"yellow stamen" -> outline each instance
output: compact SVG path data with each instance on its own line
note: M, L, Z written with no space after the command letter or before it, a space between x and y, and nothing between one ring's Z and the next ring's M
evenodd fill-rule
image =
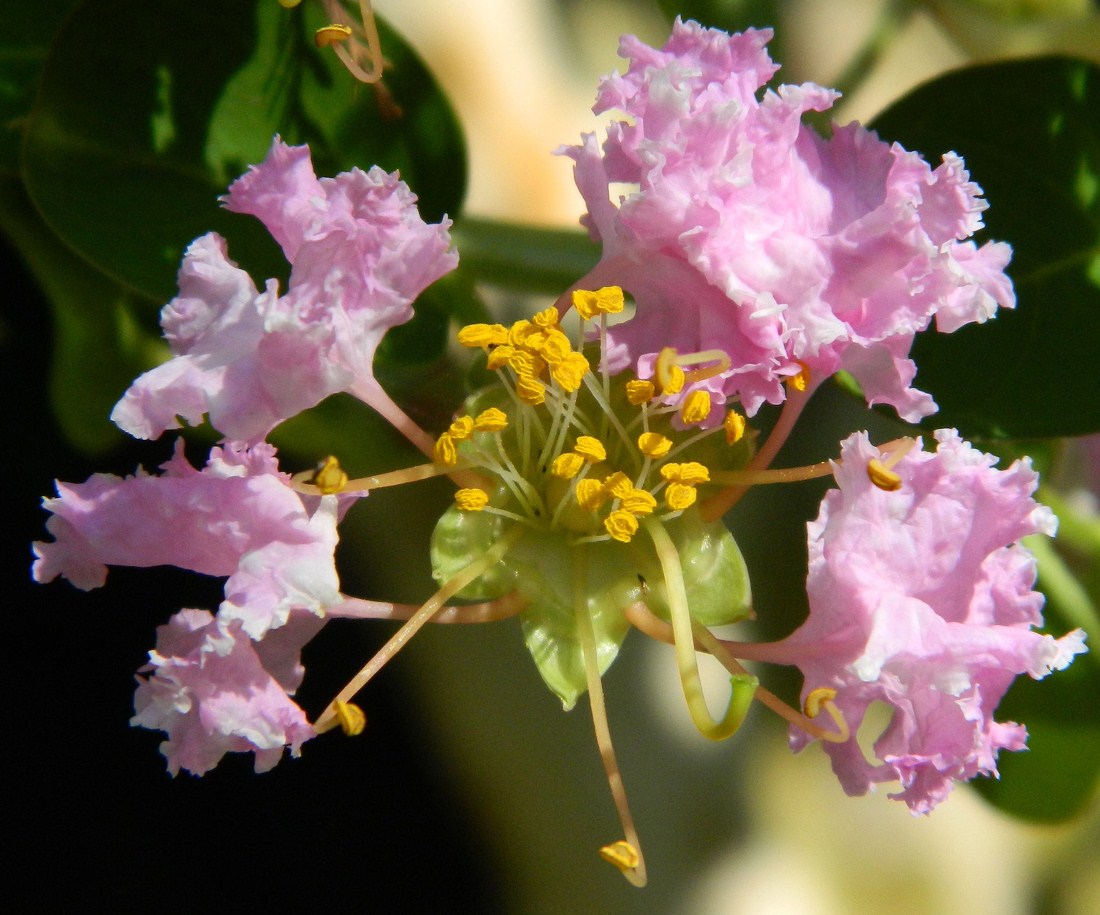
M621 498L633 489L633 484L629 477L621 471L617 471L604 480L602 488L606 494L609 494L617 498Z
M454 438L449 432L445 432L437 439L433 452L433 457L436 463L446 466L453 466L457 464L457 451Z
M489 500L489 496L484 490L477 488L461 488L455 494L455 500L457 508L463 511L481 511L487 504Z
M620 840L599 849L601 858L615 866L624 873L635 870L640 862L640 856L636 848L625 840Z
M895 472L886 468L879 459L872 459L868 462L867 469L868 477L875 486L889 492L898 491L902 486L901 477Z
M835 689L826 687L820 687L810 692L807 697L804 704L804 714L811 719L816 718L820 712L823 703L836 699L837 693Z
M511 368L520 376L529 376L533 378L541 374L546 365L545 361L534 353L521 349L515 349L508 362Z
M588 463L593 464L606 460L607 454L605 446L597 439L591 436L579 436L574 446L574 452L584 458Z
M498 432L502 431L507 427L508 423L507 415L500 409L493 407L484 411L477 416L474 421L474 431L485 432Z
M604 526L608 534L615 540L626 543L630 541L636 533L639 525L636 516L625 510L620 509L612 512L604 521Z
M836 732L825 732L813 735L829 742L840 743L846 742L851 736L850 727L845 717L835 703L837 690L826 687L819 687L809 693L804 704L803 712L808 719L815 719L823 709L829 714L837 728Z
M808 366L803 363L799 362L800 370L797 374L787 378L785 383L792 389L798 392L805 392L809 386L810 378L810 370Z
M490 346L495 346L506 343L508 339L508 331L502 324L474 323L460 329L457 336L458 342L462 345L469 348L480 348Z
M364 730L366 722L366 716L360 707L352 703L336 700L334 704L334 712L338 723L345 736L356 736Z
M604 486L600 481L590 478L585 478L577 481L575 485L575 493L578 504L587 511L597 511L609 496L604 490Z
M688 365L711 362L714 364L686 372L686 380L692 383L716 376L728 370L732 363L729 355L721 350L713 349L690 354L681 355L677 357L677 363L681 365Z
M321 28L316 31L314 37L315 43L318 48L323 48L328 47L336 43L347 41L352 37L353 31L349 26L337 23L332 23Z
M551 473L555 476L564 479L571 479L577 475L584 465L584 458L579 454L568 452L559 455L553 462L551 468Z
M709 392L702 390L693 390L684 400L681 410L681 417L684 423L689 425L702 422L709 416L711 408L711 400Z
M700 463L692 461L681 463L672 463L666 464L660 468L660 474L665 480L694 485L710 481L710 473L708 468Z
M697 490L694 485L678 482L671 482L665 490L665 497L666 503L671 510L681 511L687 508L697 500Z
M525 344L528 337L536 333L540 333L539 328L530 321L521 319L515 322L508 331L508 342L517 346Z
M572 293L572 301L573 305L582 319L588 320L593 318L598 314L616 314L622 312L624 305L624 296L621 288L617 286L608 286L594 291L576 290Z
M747 422L744 416L733 410L727 412L724 422L725 434L727 444L732 445L739 441L744 435Z
M541 328L548 329L556 328L559 322L559 312L555 306L549 306L549 307L535 314L532 319L533 323Z
M652 432L647 432L640 435L637 440L638 448L645 456L656 459L662 458L668 454L671 449L672 443L670 439L658 433Z
M572 351L571 343L566 335L560 330L554 329L549 331L539 350L540 355L552 366L561 363Z
M348 482L348 477L340 465L336 457L330 455L319 464L308 483L318 488L323 495L333 494L341 491Z
M533 406L541 404L545 401L545 386L532 375L519 375L516 386L518 398L525 403Z
M655 510L657 503L653 495L647 491L636 488L632 488L630 492L621 497L620 504L621 508L636 516L641 516L650 514Z
M635 406L639 406L651 400L656 392L655 386L651 381L645 380L634 380L626 383L625 388L628 402Z
M474 430L474 419L467 415L463 415L454 420L448 429L448 433L452 436L455 441L463 441L469 438Z
M496 370L511 363L517 352L514 347L509 344L505 344L494 347L488 354L487 361L487 366L489 370Z
M567 392L571 393L579 388L583 380L584 375L591 369L587 360L581 353L571 352L559 363L552 367L551 374L555 381Z

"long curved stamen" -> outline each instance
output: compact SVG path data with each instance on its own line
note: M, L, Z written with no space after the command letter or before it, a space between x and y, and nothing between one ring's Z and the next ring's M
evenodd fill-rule
M711 475L711 481L728 486L748 486L781 483L798 482L831 475L833 471L833 461L824 461L801 467L748 471L714 471Z
M731 677L731 694L725 714L719 722L711 717L699 677L691 620L681 564L673 542L662 524L652 519L647 519L644 524L654 544L665 580L674 636L674 643L681 682L688 708L694 724L703 735L712 740L726 739L736 732L743 722L758 684L758 680L742 668Z
M499 621L517 615L530 603L517 592L511 592L495 600L460 606L443 606L431 620L432 624L469 624ZM376 601L345 596L341 603L328 608L325 616L339 618L395 620L408 620L421 608L416 605Z
M612 742L598 662L594 631L588 604L587 575L587 559L585 551L579 551L572 565L574 608L584 663L589 702L597 742L614 803L618 812L625 839L604 847L600 852L604 859L616 865L632 885L643 888L648 881L639 839L630 810Z
M438 590L387 642L364 667L341 691L320 716L314 726L319 734L337 725L335 702L348 702L394 655L398 653L417 631L443 609L444 603L498 562L526 530L519 525L510 529L483 555L460 571Z

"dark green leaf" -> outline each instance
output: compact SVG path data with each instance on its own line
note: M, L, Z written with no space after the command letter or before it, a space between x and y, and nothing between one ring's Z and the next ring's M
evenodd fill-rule
M310 142L318 175L373 164L399 170L421 198L422 211L428 220L458 209L466 176L464 145L449 106L416 55L382 23L382 48L391 65L384 82L392 98L380 106L376 89L356 82L330 53L314 48L311 36L321 12L287 11L269 0L235 3L196 0L183 4L161 0L95 0L82 6L66 23L53 46L42 77L42 90L27 126L23 163L31 198L59 236L103 271L160 302L172 295L181 251L192 238L214 229L230 238L230 255L261 277L276 275L286 267L258 222L221 211L216 202L230 180L264 155L276 131L291 143Z
M984 189L991 208L983 215L988 229L981 237L1011 242L1015 253L1009 271L1016 285L1019 307L982 326L969 326L949 335L929 331L919 336L912 353L919 367L915 385L932 393L941 409L925 422L931 427L956 426L968 437L1044 437L1083 434L1100 430L1100 388L1090 373L1100 346L1100 69L1083 61L1064 58L1045 58L971 68L946 75L917 89L876 119L872 125L886 140L896 140L934 160L951 149L964 157L973 177Z

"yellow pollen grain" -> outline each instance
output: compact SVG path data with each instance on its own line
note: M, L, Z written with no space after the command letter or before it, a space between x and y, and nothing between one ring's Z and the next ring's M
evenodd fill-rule
M356 736L364 730L366 722L366 717L360 706L338 700L334 702L335 715L341 729L346 736Z
M597 439L591 436L579 436L576 441L574 447L575 453L584 458L588 463L593 464L606 460L607 454L605 446Z
M572 349L569 339L562 331L555 329L548 331L539 351L540 355L552 366L561 363L570 353Z
M489 500L488 494L479 488L462 488L457 491L455 495L455 503L459 510L466 511L480 511L485 507Z
M603 860L613 865L623 872L631 871L638 867L641 859L639 853L635 847L625 840L619 840L600 849L600 855Z
M516 386L517 395L522 402L532 406L542 404L545 400L545 387L534 375L519 375Z
M702 422L709 416L711 408L711 400L709 392L702 390L693 390L684 400L681 409L681 417L685 424L694 424Z
M435 462L444 466L453 466L457 464L457 451L455 441L453 437L449 432L445 432L439 437L434 446L433 455Z
M597 511L607 499L603 484L599 481L591 478L584 478L575 483L575 493L578 504L587 511Z
M645 380L633 380L626 383L625 389L628 402L636 406L646 403L652 399L656 391L655 386L651 381Z
M579 454L571 452L559 454L553 462L551 466L551 472L554 476L565 479L571 479L577 475L584 465L584 458Z
M314 37L315 45L319 48L324 48L336 43L346 41L352 37L353 31L349 26L338 23L332 23L316 30Z
M808 366L803 363L799 362L800 370L797 374L786 379L786 384L792 389L799 392L803 392L807 390L810 380L810 371Z
M892 492L901 489L902 485L901 477L893 471L888 469L877 459L871 459L868 463L867 469L868 477L875 486L886 491Z
M546 365L545 361L533 353L520 349L516 349L508 361L509 366L520 376L527 376L534 377L540 374Z
M692 485L703 483L710 481L709 470L704 464L693 462L673 463L666 464L660 468L660 474L665 480Z
M537 313L533 316L532 321L535 325L545 329L555 328L559 322L559 312L555 306L549 306L549 307Z
M636 516L641 516L650 514L656 509L657 503L653 495L647 491L634 488L620 499L620 508L627 511Z
M662 393L667 394L674 394L682 390L686 379L683 370L676 362L678 354L674 348L665 347L660 352L654 365L654 373L656 381L660 386Z
M662 458L670 452L672 444L670 439L656 432L647 432L640 435L637 440L638 449L648 457L656 459Z
M571 393L579 388L586 373L591 369L587 360L581 353L570 352L562 361L551 368L551 374L553 378L566 392Z
M733 410L728 411L724 420L725 437L728 444L733 445L743 437L746 427L746 420L744 416Z
M509 344L504 344L493 348L489 351L487 359L487 366L489 370L496 370L508 365L516 354L516 349Z
M589 320L600 314L616 314L622 312L624 305L624 299L622 289L617 286L608 286L594 291L576 290L572 293L572 303L582 319Z
M508 342L516 346L525 345L528 337L536 333L540 333L539 328L530 321L521 319L515 322L508 330Z
M309 482L316 487L325 495L333 494L341 491L348 481L348 477L336 458L330 455L319 464Z
M697 491L694 485L678 482L672 482L665 488L665 502L671 510L678 511L686 509L696 501Z
M672 365L669 369L667 383L662 385L662 393L667 394L675 394L681 391L686 381L685 375L681 367L677 365Z
M627 510L619 509L610 513L604 522L605 529L612 538L623 543L629 542L637 532L639 525L637 518Z
M464 415L453 421L448 430L449 433L455 441L463 441L469 438L474 430L475 420L467 415Z
M827 687L819 687L808 694L804 704L804 712L807 717L813 719L819 715L823 705L827 702L831 702L836 698L837 692L835 689Z
M508 423L507 415L500 409L493 407L487 409L478 415L474 421L474 430L481 432L498 432L502 431L507 427Z
M508 336L508 331L503 325L495 324L475 323L464 327L459 330L457 337L459 344L469 348L479 348L498 345L507 342Z
M631 480L626 474L621 471L617 471L606 478L603 482L603 491L617 498L621 498L628 493L634 488Z

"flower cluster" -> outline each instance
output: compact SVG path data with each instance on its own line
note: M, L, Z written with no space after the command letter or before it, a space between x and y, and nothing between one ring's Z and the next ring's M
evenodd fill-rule
M471 324L457 334L489 382L464 400L447 430L431 436L404 414L374 379L373 357L386 330L411 318L414 298L457 263L445 223L425 224L406 185L377 168L317 179L306 149L275 141L266 160L230 186L224 205L262 219L293 267L285 295L270 280L261 293L212 233L192 242L161 324L175 356L137 380L112 413L119 426L142 438L206 418L225 438L197 470L179 447L159 475L95 476L45 501L53 541L36 544L35 580L63 577L82 589L102 586L110 565L173 565L226 579L218 613L184 608L162 627L139 679L133 723L164 731L168 770L204 773L227 752L253 751L258 771L335 725L355 734L364 724L351 699L423 624L519 617L528 649L547 685L569 708L586 692L625 838L601 851L635 883L645 882L645 868L611 744L600 681L632 627L673 646L688 710L702 734L717 740L735 733L755 698L790 721L793 748L821 739L849 794L895 779L912 811L926 814L960 781L995 772L997 752L1024 748L1024 727L994 720L995 708L1016 675L1044 676L1085 650L1080 630L1058 639L1035 631L1042 624L1034 561L1019 539L1054 532L1053 515L1032 499L1037 477L1025 461L1002 469L951 431L937 431L935 452L908 438L876 448L863 433L842 442L838 459L798 469L769 466L815 387L840 368L859 379L869 401L890 403L911 420L935 410L930 397L911 388L910 343L933 320L944 333L1014 305L1004 244L969 242L985 205L958 157L948 154L938 168L852 124L823 139L801 123L803 113L828 109L836 94L811 84L757 93L777 70L766 54L767 30L732 36L678 21L664 49L623 39L629 69L602 82L596 110L622 109L631 119L613 124L601 149L592 135L568 150L603 259L553 306L512 324ZM810 618L786 640L766 645L719 640L707 628L752 615L748 569L721 517L749 486L828 476L837 482L808 528ZM418 608L345 596L334 563L338 521L371 489L445 475L456 485L455 503L438 522L429 550L439 590ZM281 422L340 391L373 406L425 453L427 464L352 481L334 458L294 477L281 470L266 435ZM300 649L333 616L408 620L312 722L291 697L303 679ZM799 666L805 677L801 710L785 706L740 665L745 659ZM732 675L726 713L711 717L696 668L697 650L711 652ZM855 737L872 701L888 705L893 716L868 762ZM764 402L786 404L763 444L749 422ZM638 189L615 205L608 187L621 181ZM637 312L623 322L625 288Z

